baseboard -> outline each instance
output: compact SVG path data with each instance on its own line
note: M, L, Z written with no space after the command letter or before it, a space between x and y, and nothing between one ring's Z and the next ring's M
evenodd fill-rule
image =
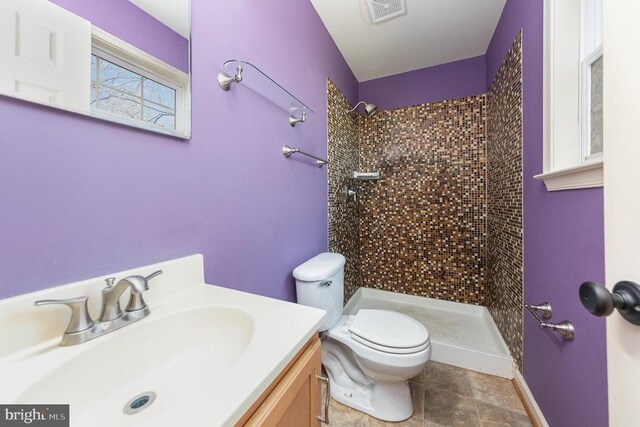
M534 427L549 427L549 426L541 410L537 404L524 378L517 368L514 367L514 379L512 380L525 408L526 411Z

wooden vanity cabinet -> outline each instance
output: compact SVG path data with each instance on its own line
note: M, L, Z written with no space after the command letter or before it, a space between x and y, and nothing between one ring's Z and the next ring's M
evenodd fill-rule
M319 336L315 335L290 363L240 420L236 426L316 427L320 426L320 417L324 417L324 405L329 402L321 402L320 386L322 373L321 368L321 349Z

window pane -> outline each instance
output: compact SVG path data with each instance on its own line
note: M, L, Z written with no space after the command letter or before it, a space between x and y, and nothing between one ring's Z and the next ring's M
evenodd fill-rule
M96 81L97 71L97 57L94 55L92 55L91 58L91 81L94 82Z
M100 87L98 91L99 97L97 105L98 109L129 118L140 120L142 115L141 110L140 99L128 95L105 87Z
M144 121L152 124L171 129L175 129L175 112L172 108L167 108L157 104L145 102L144 107Z
M124 68L107 61L101 58L99 62L100 63L99 80L101 85L108 85L121 91L136 95L141 95L142 80L141 76Z
M109 61L99 56L92 55L91 60L92 69L91 96L91 107L95 110L99 110L130 119L156 126L175 130L177 125L176 114L178 90L160 83L146 76Z
M590 109L591 121L590 125L591 129L590 150L591 155L603 152L603 57L601 57L591 65L591 104Z
M175 110L175 97L176 91L171 88L149 79L144 78L144 99L156 102L168 107Z
M92 81L90 90L91 98L91 103L90 101L91 108L97 107L97 85L93 82Z

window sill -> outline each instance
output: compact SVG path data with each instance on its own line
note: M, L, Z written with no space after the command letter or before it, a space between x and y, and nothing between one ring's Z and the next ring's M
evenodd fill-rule
M542 180L543 179L548 191L556 191L589 188L603 187L603 161L599 161L575 167L545 173L534 176L535 179Z
M106 112L91 109L89 113L80 113L85 114L95 118L136 128L147 131L149 131L174 137L185 140L192 139L189 134L182 131L166 128L159 126L155 126L139 120L130 119Z

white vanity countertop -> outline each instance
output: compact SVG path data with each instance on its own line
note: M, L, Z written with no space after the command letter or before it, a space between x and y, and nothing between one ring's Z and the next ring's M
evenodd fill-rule
M185 396L185 412L169 418L163 417L163 421L170 425L184 425L185 420L189 420L189 425L231 425L237 421L261 395L276 378L279 374L317 331L325 315L324 311L308 307L245 293L214 286L206 286L196 290L186 292L179 298L187 300L197 299L202 305L215 304L242 309L250 313L255 320L255 330L249 346L238 361L217 381L198 395ZM135 424L141 426L147 424Z
M151 311L151 316L114 332L76 346L64 347L57 346L69 316L68 309L56 306L34 307L33 301L44 298L64 298L87 294L92 302L90 309L95 319L102 277L0 301L0 342L12 342L11 346L0 349L0 402L23 402L36 396L43 403L67 403L71 405L71 426L80 427L89 419L92 426L232 426L257 399L316 332L326 313L322 310L206 284L202 276L202 256L193 256L115 274L119 278L132 274L145 275L160 267L165 273L150 282L151 290L144 294ZM238 333L244 340L240 351L233 331L218 336L227 341L208 344L206 351L223 355L218 360L225 360L224 369L216 369L215 362L206 360L185 366L184 360L201 360L197 357L184 358L176 346L196 342L192 350L199 351L197 341L189 341L190 334L197 339L205 333L201 328L221 328L237 319L245 319ZM148 390L157 391L158 399L141 413L126 416L121 407L134 395ZM83 383L83 378L102 378L100 369L114 369L125 378L136 377L136 366L140 369L141 377L113 385L103 381L99 384ZM193 319L204 319L181 326L179 342L174 346L168 345L161 328L192 319L185 314L197 314ZM163 355L145 353L165 348L167 360L162 360ZM237 352L225 357L225 342ZM144 372L145 363L163 368ZM154 340L164 340L158 348ZM227 312L232 314L228 321L225 317ZM77 375L78 380L67 379ZM184 378L189 378L187 387Z

